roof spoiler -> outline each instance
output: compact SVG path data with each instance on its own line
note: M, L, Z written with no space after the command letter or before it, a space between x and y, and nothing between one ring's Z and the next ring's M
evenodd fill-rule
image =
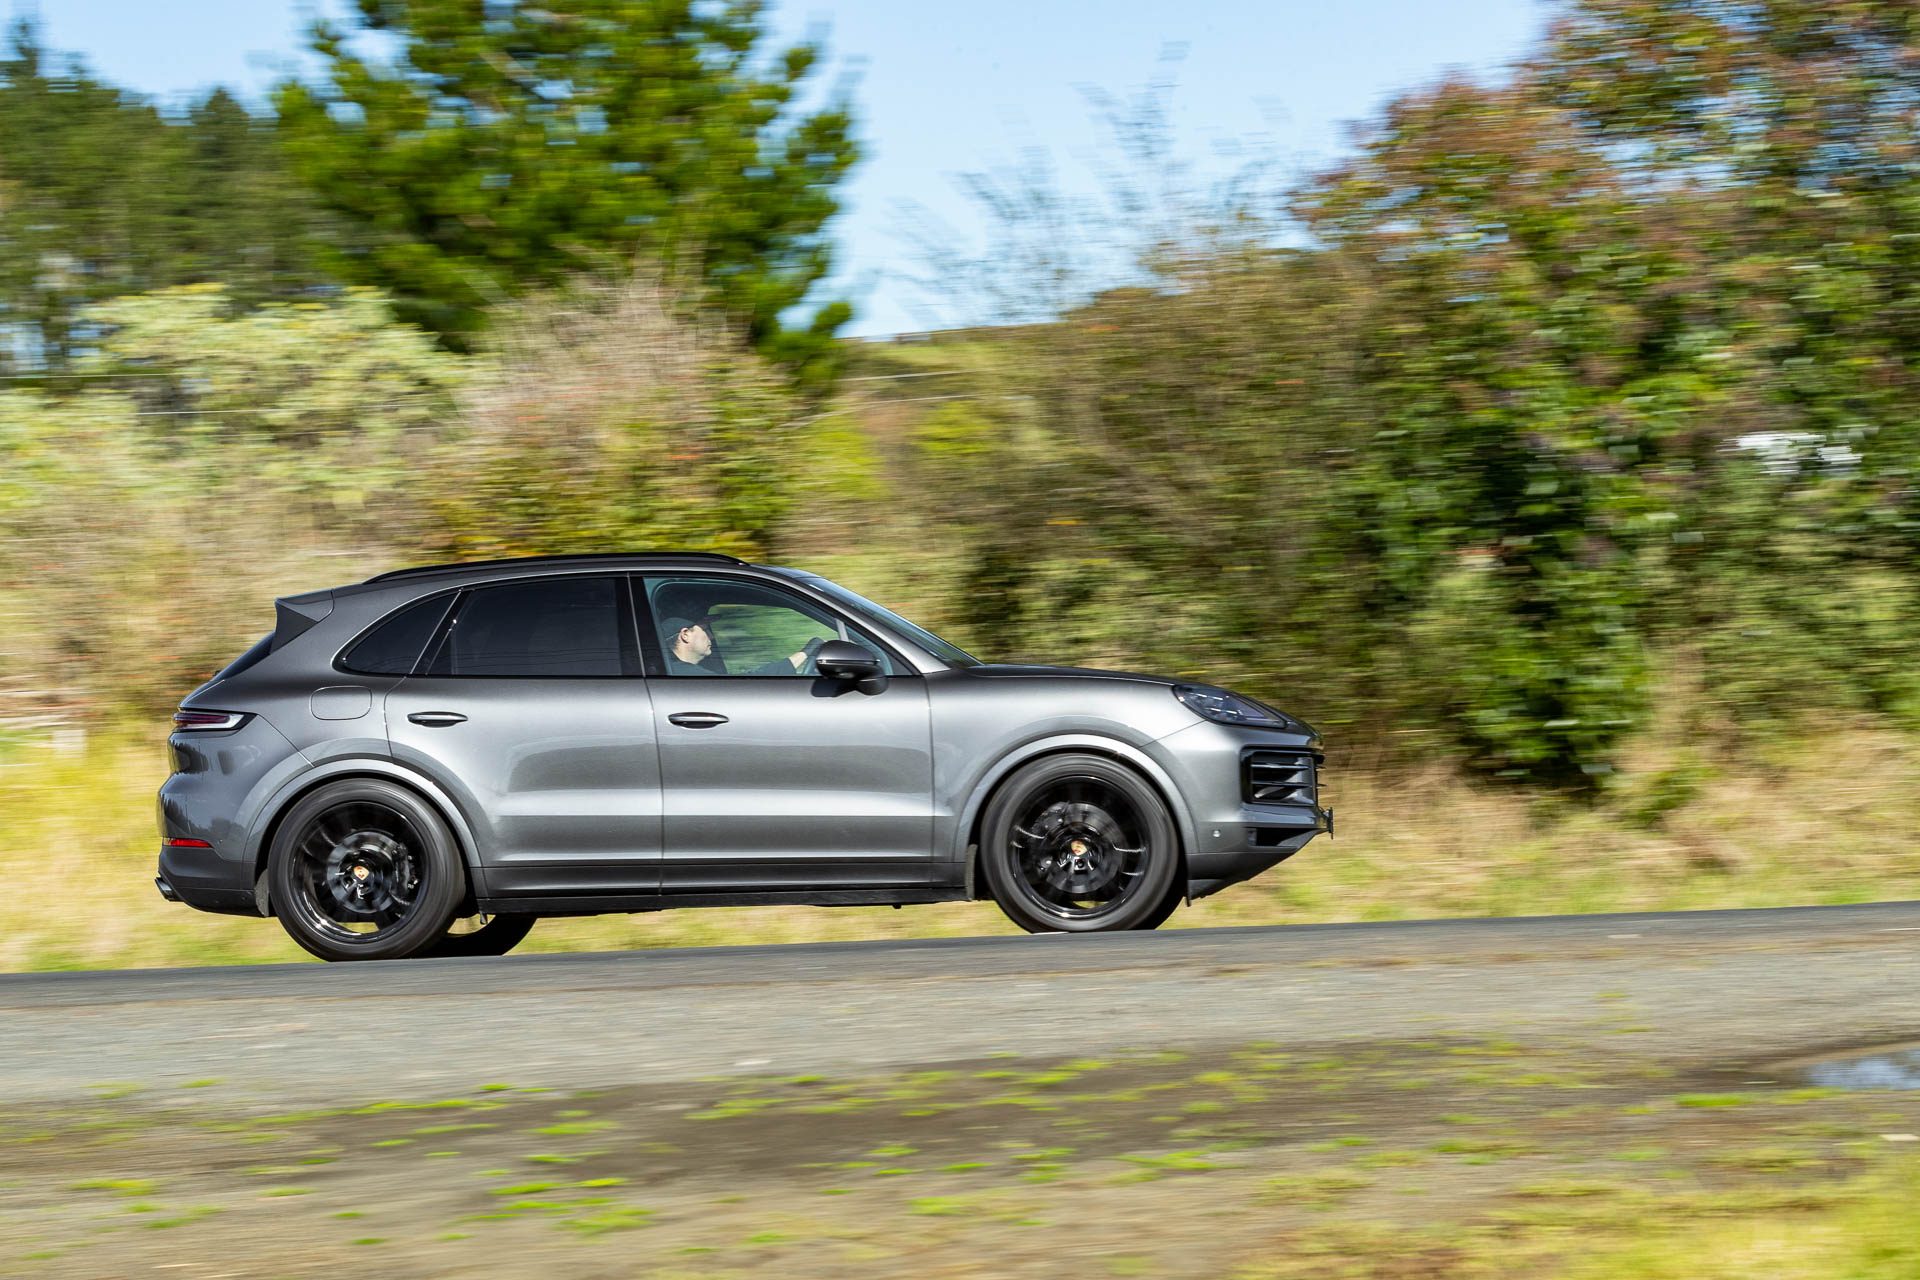
M317 623L329 616L334 606L334 591L327 589L275 600L276 626L272 637L271 650L277 652Z

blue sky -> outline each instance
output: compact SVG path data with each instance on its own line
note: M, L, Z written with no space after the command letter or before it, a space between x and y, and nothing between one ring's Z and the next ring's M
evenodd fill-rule
M772 23L784 38L824 32L832 75L851 75L869 156L845 191L847 207L837 225L842 264L834 285L860 307L855 333L887 333L926 327L943 319L906 279L919 264L905 234L907 206L923 207L966 239L980 231L956 176L997 167L1035 146L1049 151L1069 188L1093 183L1087 171L1099 138L1083 94L1087 87L1125 94L1163 75L1163 51L1178 45L1172 122L1185 151L1205 169L1225 145L1245 141L1289 167L1314 168L1340 155L1346 123L1367 117L1393 92L1431 81L1447 69L1492 70L1524 50L1543 30L1549 11L1543 0L993 0L935 4L920 0L775 0ZM79 52L105 78L168 101L221 82L258 96L278 77L301 70L300 35L316 4L276 0L0 0L13 13L37 13L50 46Z

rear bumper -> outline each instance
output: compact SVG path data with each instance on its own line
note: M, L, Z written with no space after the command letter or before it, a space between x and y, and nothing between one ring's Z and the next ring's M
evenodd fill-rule
M214 849L161 845L156 886L164 897L204 911L255 916L259 915L251 870L247 864L222 858Z
M255 895L256 859L251 829L265 797L306 766L305 758L261 716L255 715L232 731L177 731L168 738L174 770L159 790L157 823L160 836L202 840L212 847L160 845L158 876L172 892L172 899L202 910L233 914L260 915Z

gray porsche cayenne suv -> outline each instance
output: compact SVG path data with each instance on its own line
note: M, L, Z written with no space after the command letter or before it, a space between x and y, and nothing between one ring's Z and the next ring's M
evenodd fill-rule
M987 663L822 576L709 554L623 554L537 558L410 569L278 601L275 630L182 702L170 740L173 772L160 791L159 892L201 910L276 917L299 945L328 960L505 953L542 917L737 904L895 905L990 897L1028 931L1152 929L1178 906L1275 866L1333 823L1319 796L1315 730L1277 710L1217 688L1107 671Z

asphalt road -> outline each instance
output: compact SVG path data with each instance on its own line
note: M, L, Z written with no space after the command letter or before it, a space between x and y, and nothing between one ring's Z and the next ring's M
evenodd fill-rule
M335 966L300 965L22 975L0 978L0 1089L11 1102L78 1100L119 1084L161 1088L218 1079L226 1106L322 1105L352 1098L425 1098L492 1082L584 1089L730 1075L881 1070L1009 1053L1038 1056L1273 1042L1295 1048L1464 1036L1597 1045L1607 1053L1764 1074L1805 1055L1920 1040L1920 902L1848 907L1173 931L1110 936L1041 936L531 956Z

